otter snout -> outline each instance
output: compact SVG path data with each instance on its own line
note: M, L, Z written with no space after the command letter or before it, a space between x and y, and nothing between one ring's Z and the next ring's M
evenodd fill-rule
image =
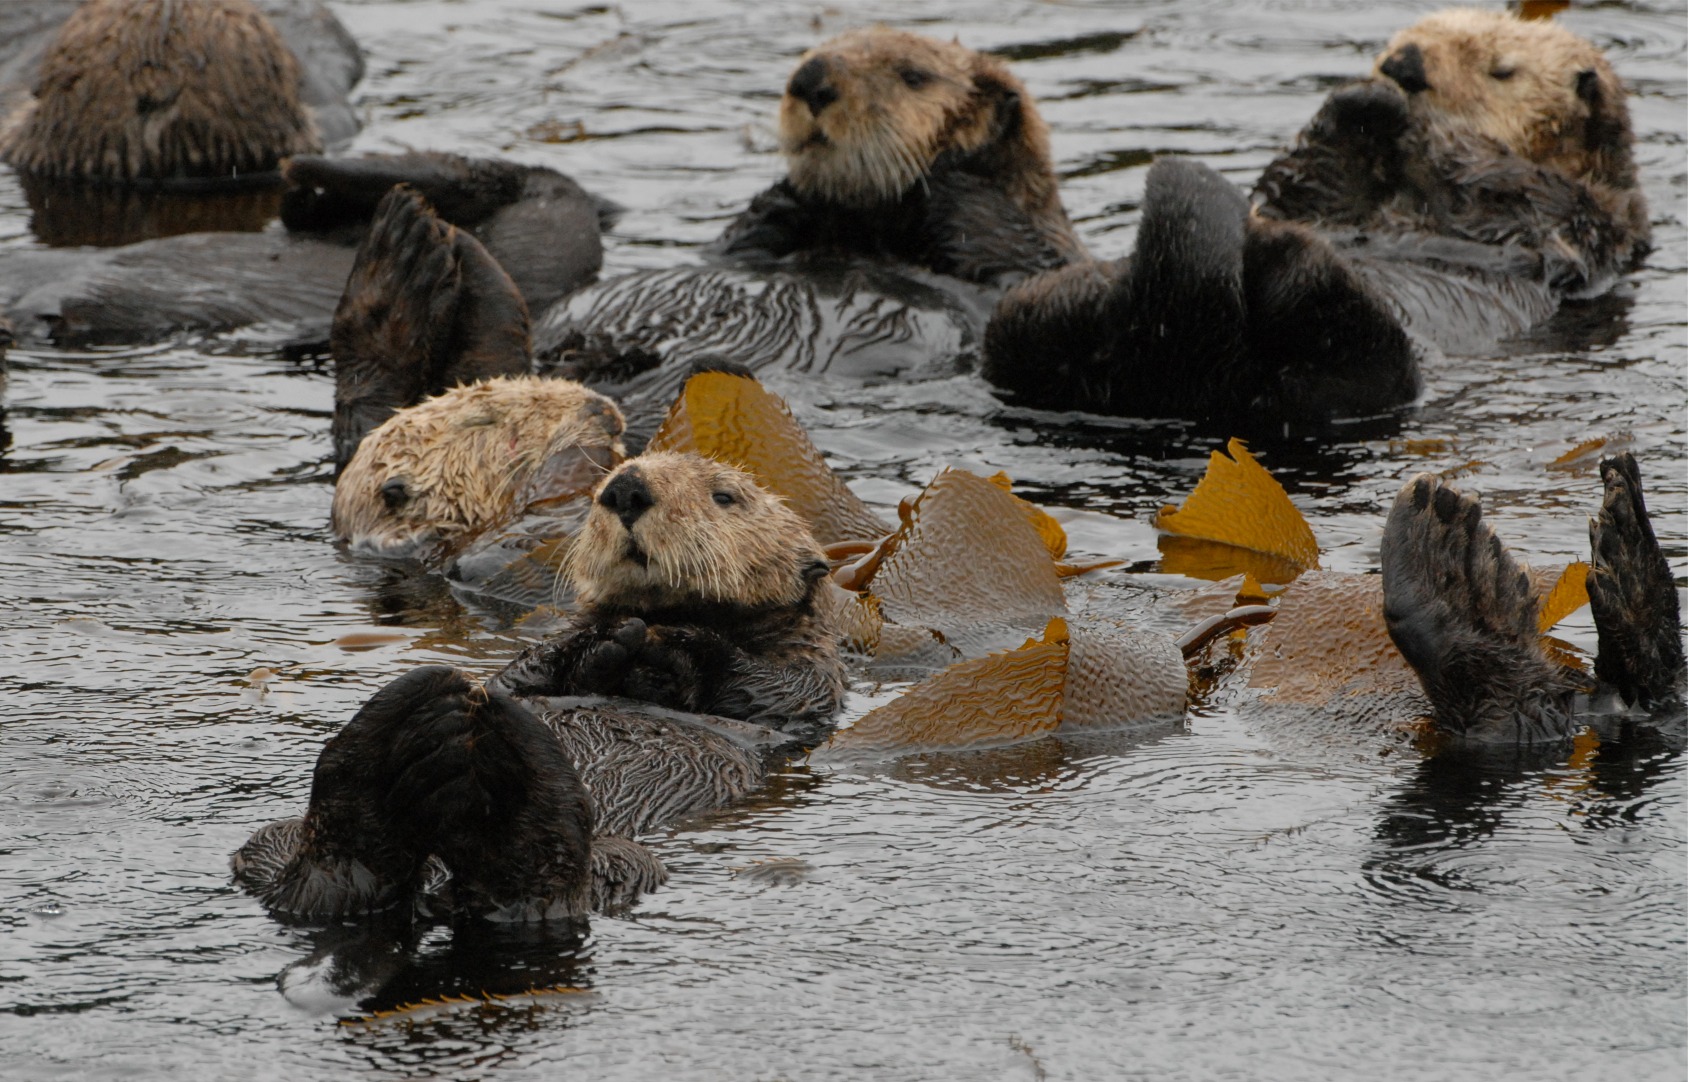
M654 503L654 498L643 476L637 470L624 470L605 484L598 496L597 502L617 516L630 532L635 523Z
M812 116L817 116L829 105L839 98L837 90L830 85L828 64L823 57L814 57L801 64L791 78L785 91L788 95L807 104Z
M1378 68L1381 73L1395 82L1409 94L1419 93L1430 88L1426 75L1422 50L1415 44L1407 44L1385 59Z

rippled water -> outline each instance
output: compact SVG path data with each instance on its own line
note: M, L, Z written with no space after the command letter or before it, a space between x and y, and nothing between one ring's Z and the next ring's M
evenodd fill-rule
M512 652L520 634L419 576L348 561L328 544L330 380L249 334L229 341L88 353L14 349L0 478L0 1070L7 1078L388 1076L694 1078L1681 1078L1686 1064L1684 761L1644 734L1537 763L1435 761L1297 746L1216 707L1179 731L912 759L871 769L791 768L762 799L657 841L673 880L626 920L595 920L584 943L546 932L429 933L421 942L281 926L228 884L225 857L255 825L301 809L319 742L395 671L442 659L487 672ZM1044 107L1073 217L1099 256L1127 251L1150 157L1192 153L1246 185L1338 83L1424 6L1334 3L1079 5L1011 2L855 5L696 2L583 7L501 1L338 6L370 57L358 149L441 148L552 164L631 208L609 243L607 271L680 265L779 170L770 117L793 56L817 38L878 17L1008 54ZM1256 448L1311 516L1331 567L1373 569L1385 502L1410 472L1459 466L1515 547L1541 563L1578 557L1599 486L1592 462L1552 463L1589 437L1624 437L1640 456L1667 554L1684 582L1688 379L1684 18L1680 5L1613 4L1563 17L1606 47L1630 86L1659 250L1617 297L1571 311L1534 340L1432 370L1424 404L1396 428ZM1150 512L1191 488L1215 439L1176 427L1006 412L970 376L914 385L773 381L864 496L889 504L945 464L1008 470L1033 498L1060 507L1078 548L1122 557L1161 586ZM372 1004L561 984L586 990L342 1024L360 1005L332 992L338 975L384 989ZM16 180L0 174L0 245L32 244ZM1126 590L1118 572L1085 589L1097 605ZM1568 637L1593 645L1586 614Z

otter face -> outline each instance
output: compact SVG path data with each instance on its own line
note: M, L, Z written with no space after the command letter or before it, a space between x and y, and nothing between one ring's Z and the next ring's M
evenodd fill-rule
M569 381L519 377L488 380L453 390L397 413L366 436L337 482L332 511L333 530L358 553L392 558L443 559L485 531L511 521L536 504L585 498L602 477L624 459L622 414L611 400Z
M787 86L779 110L781 149L787 160L790 180L800 193L854 207L895 200L925 175L942 152L978 150L998 134L997 103L1012 94L1014 109L1020 108L1021 87L1000 63L960 46L880 26L841 35L805 53Z
M1396 35L1375 62L1374 75L1392 80L1409 95L1409 111L1433 129L1464 129L1498 140L1518 155L1580 175L1594 164L1580 159L1619 139L1627 146L1628 122L1623 89L1599 48L1549 21L1526 21L1498 12L1452 10L1435 14Z
M775 608L799 603L827 571L826 560L802 519L740 469L691 454L651 452L623 464L598 487L592 509L570 555L568 568L583 604L640 610L703 603Z
M274 26L250 0L198 0L179 4L162 0L90 0L70 15L42 60L35 96L0 126L0 157L25 173L126 182L214 178L273 171L284 156L321 151L321 143L311 114L299 98L300 66Z

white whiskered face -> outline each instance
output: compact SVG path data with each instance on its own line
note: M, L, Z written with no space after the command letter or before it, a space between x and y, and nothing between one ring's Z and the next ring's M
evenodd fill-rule
M603 477L624 459L622 415L610 400L571 381L524 378L489 380L451 391L397 413L366 436L337 482L331 517L336 534L359 554L432 560L451 554L487 530L504 525L535 505L586 498Z
M975 81L983 58L958 44L941 42L909 33L878 27L843 34L804 54L793 74L779 108L781 143L792 184L804 194L858 207L895 199L921 179L944 150L973 150L989 137L994 119L980 102Z
M1590 114L1589 102L1597 93L1613 104L1622 101L1623 91L1600 49L1552 21L1525 21L1497 11L1451 10L1435 14L1396 35L1375 61L1374 74L1395 79L1409 95L1409 111L1433 127L1469 130L1500 141L1515 153L1539 162L1562 152L1561 140L1577 136Z
M696 455L654 452L626 462L597 488L593 507L569 557L568 571L584 604L644 609L697 604L725 604L755 607L791 605L801 601L827 566L817 544L798 516L741 470Z

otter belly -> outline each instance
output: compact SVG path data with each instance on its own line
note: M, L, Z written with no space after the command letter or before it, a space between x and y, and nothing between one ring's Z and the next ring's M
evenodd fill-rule
M666 405L678 392L695 360L723 357L756 372L773 369L875 380L948 375L973 358L992 298L960 282L907 276L884 268L849 264L804 274L696 267L629 274L580 291L549 310L535 327L535 346L541 372L579 380L622 401Z

